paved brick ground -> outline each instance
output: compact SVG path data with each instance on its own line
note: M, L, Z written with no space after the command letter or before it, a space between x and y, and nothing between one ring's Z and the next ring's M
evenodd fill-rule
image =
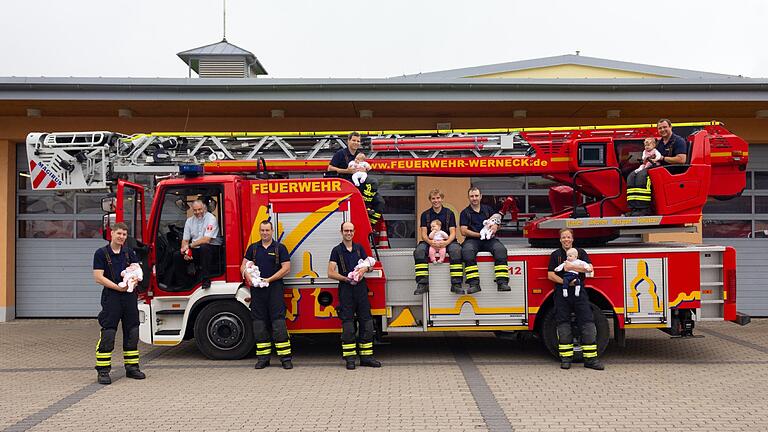
M504 340L481 334L436 334L390 337L391 345L376 346L376 355L385 363L382 369L345 370L338 356L338 337L295 337L296 369L287 372L275 366L259 372L252 368L254 360L220 362L204 359L191 341L173 348L140 346L148 379L137 381L122 378L119 349L111 387L94 385L93 355L98 329L95 320L21 320L0 324L0 430L68 431L93 430L124 431L149 430L275 430L346 431L350 430L443 431L513 430L517 431L616 430L673 431L684 430L707 431L768 430L768 411L764 402L768 379L768 320L757 320L745 328L728 323L699 324L700 339L674 340L655 330L630 331L626 349L612 348L604 358L608 370L598 373L579 366L563 372L535 340Z

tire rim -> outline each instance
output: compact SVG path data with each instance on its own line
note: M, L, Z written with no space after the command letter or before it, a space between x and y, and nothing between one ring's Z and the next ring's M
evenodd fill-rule
M236 314L229 312L221 312L212 317L209 321L207 327L207 338L210 343L219 349L224 350L230 350L236 348L240 343L244 336L244 325L242 321Z

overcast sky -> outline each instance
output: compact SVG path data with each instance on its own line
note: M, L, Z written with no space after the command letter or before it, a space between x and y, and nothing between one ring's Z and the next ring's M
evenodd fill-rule
M582 55L616 60L753 77L768 77L767 30L768 2L764 0L741 1L689 0L643 1L494 1L470 0L292 1L227 0L227 41L254 53L273 78L314 77L385 77L568 54L580 50ZM0 76L34 76L187 77L187 67L175 53L222 40L222 0L2 0L0 7Z

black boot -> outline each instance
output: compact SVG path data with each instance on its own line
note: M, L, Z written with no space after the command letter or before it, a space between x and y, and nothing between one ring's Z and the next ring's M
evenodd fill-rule
M140 369L138 365L128 365L125 367L126 371L126 377L139 380L147 378L146 377L146 376Z
M597 358L594 358L590 359L585 359L584 364L584 368L589 368L595 370L604 370L605 368L603 364Z
M284 359L286 360L281 360L281 362L282 368L287 370L293 368L292 360L290 359Z
M112 383L112 382L109 371L107 370L99 370L98 372L98 376L97 380L99 384L106 385L108 385Z
M508 286L508 281L503 279L501 279L497 281L497 287L498 291L503 292L511 291L511 289L509 285Z
M256 363L254 368L257 369L263 369L269 366L270 364L270 359L268 358L259 358Z
M416 295L421 295L426 293L429 291L429 287L427 283L418 283L416 289L413 294Z
M473 281L469 282L469 287L466 291L466 294L473 294L481 291L480 285L478 280L476 279L472 279L472 280Z
M354 358L347 358L346 361L346 369L349 370L353 370L357 367L356 366Z
M451 283L451 292L455 293L456 294L464 294L464 290L463 290L461 282L454 282L456 283Z
M361 357L360 365L363 366L375 368L379 368L382 366L381 362L380 362L376 360L372 357Z
M560 366L561 369L570 369L572 364L571 358L561 357L561 361Z

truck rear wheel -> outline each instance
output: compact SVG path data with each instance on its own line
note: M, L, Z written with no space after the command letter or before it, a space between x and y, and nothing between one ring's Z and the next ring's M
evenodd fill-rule
M557 323L555 317L554 307L551 307L545 312L540 330L540 336L542 341L548 350L554 357L559 358L558 347L559 343L557 335ZM610 337L610 331L608 321L600 308L593 303L590 303L597 332L597 339L598 355L602 355L607 348ZM580 348L574 350L574 361L582 361L582 353ZM578 330L574 320L572 324L574 328L574 334L578 334ZM576 349L578 345L574 344Z
M199 349L206 357L216 360L231 360L240 359L253 352L255 344L252 322L249 311L242 305L233 301L214 301L203 308L198 315L194 327L195 340Z

